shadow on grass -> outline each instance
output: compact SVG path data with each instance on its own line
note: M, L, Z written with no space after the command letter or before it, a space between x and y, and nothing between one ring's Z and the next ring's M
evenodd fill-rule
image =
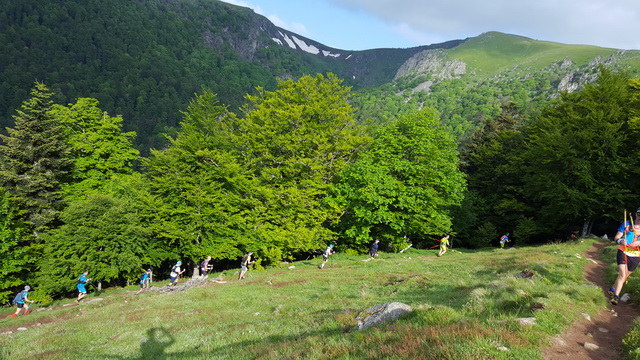
M299 341L307 337L320 337L325 338L344 335L344 328L324 328L313 332L306 331L298 334L286 335L272 335L262 338L229 343L210 351L200 350L207 345L202 344L192 349L180 351L168 351L168 348L176 343L174 336L164 327L155 327L147 330L147 336L141 342L139 355L124 356L114 355L100 355L93 358L99 359L149 360L190 359L252 359L259 358L276 359L278 354L272 352L280 344Z

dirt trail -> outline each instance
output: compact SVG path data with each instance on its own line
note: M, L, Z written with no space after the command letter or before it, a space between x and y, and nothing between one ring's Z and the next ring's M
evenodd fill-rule
M633 304L621 302L616 306L609 305L609 309L600 310L590 321L586 319L578 321L571 326L566 332L552 339L552 346L543 350L544 360L562 360L567 359L576 360L589 359L608 360L621 359L622 338L630 329L634 319L640 315L640 311ZM599 286L603 292L603 296L606 296L606 292L610 285L604 282L604 272L608 264L598 259L599 255L607 242L598 242L583 254L590 260L585 270L585 279Z

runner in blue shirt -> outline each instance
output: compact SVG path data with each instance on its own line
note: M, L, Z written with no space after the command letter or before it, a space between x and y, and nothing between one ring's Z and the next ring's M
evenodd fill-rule
M379 240L375 240L373 244L370 246L369 255L372 257L370 258L374 258L377 256L379 245Z
M90 279L87 278L88 272L90 271L86 270L85 270L80 277L79 277L77 282L78 296L76 300L76 303L78 303L87 295L87 291L85 286Z
M10 316L14 317L18 315L23 308L25 309L24 315L27 315L29 312L29 305L25 304L25 302L28 302L32 304L35 302L32 300L28 299L28 291L30 290L30 286L28 285L26 286L25 286L23 291L22 291L16 296L15 303L17 307L17 308L15 313Z
M153 270L149 269L141 275L139 285L140 283L140 290L139 290L135 293L136 295L141 293L144 289L149 287L150 278L152 271Z

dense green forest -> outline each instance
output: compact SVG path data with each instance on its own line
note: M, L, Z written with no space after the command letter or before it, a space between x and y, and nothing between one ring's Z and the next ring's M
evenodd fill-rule
M28 95L28 90L34 80L49 84L57 102L67 103L81 97L91 97L99 100L103 107L126 118L126 130L138 133L137 148L146 153L150 147L162 147L166 143L162 135L174 129L180 120L179 112L185 109L190 98L204 88L213 90L226 105L235 110L243 103L243 96L259 86L274 90L276 83L274 76L286 77L325 71L323 63L311 62L311 58L279 46L257 49L257 62L244 59L225 42L216 49L206 42L206 33L214 37L227 31L240 38L248 39L257 15L249 10L215 1L190 1L187 6L180 1L25 0L21 1L1 1L3 10L0 14L0 41L3 49L0 56L0 125L10 125L13 112Z
M64 296L73 290L74 279L86 268L105 286L126 284L147 267L163 270L179 259L191 267L210 255L218 268L228 267L249 250L256 252L258 267L313 255L332 242L342 252L363 252L374 238L382 241L383 250L431 246L434 237L451 234L456 245L472 248L491 246L501 233L510 232L518 245L564 239L573 231L605 233L621 218L621 209L637 207L637 160L633 155L640 129L640 89L636 53L623 54L612 49L545 43L498 33L437 45L445 62L454 56L478 65L470 71L454 76L398 69L406 59L424 49L384 49L356 53L352 63L324 59L277 45L267 34L255 30L268 22L250 10L211 0L123 1L9 0L0 16L0 125L0 288L0 302L25 282L38 286L33 297ZM576 77L575 92L557 91ZM366 76L344 76L359 69ZM487 55L498 51L500 62Z
M136 133L123 131L123 115L109 115L95 98L80 98L72 105L55 104L55 93L38 81L14 116L14 124L0 139L0 242L1 296L6 301L14 289L26 282L38 286L33 297L66 295L73 290L74 279L86 268L105 286L123 284L136 277L143 267L165 268L178 259L191 266L211 255L217 267L225 267L248 250L255 251L258 266L277 265L280 261L312 255L332 242L342 252L363 252L374 238L382 241L383 250L393 251L411 244L418 247L430 247L435 236L454 234L456 247L489 247L503 231L512 233L517 245L566 238L571 231L606 231L621 218L621 209L637 207L639 196L631 191L637 186L637 157L633 156L640 129L640 80L601 67L597 81L574 93L566 93L535 111L523 111L513 102L500 105L498 114L486 120L462 149L434 106L400 114L383 125L363 126L356 119L351 92L336 75L326 74L279 81L275 90L260 89L246 97L240 112L230 112L213 91L205 90L195 96L186 108L178 130L168 138L168 145L143 157L132 145Z

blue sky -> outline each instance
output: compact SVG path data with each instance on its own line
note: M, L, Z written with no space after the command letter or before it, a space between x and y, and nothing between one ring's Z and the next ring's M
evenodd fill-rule
M570 44L583 44L622 49L640 49L640 0L634 0L449 0L224 0L230 3L251 8L256 12L267 17L276 25L334 48L345 50L359 50L388 47L401 48L430 44L476 36L488 31L499 31L540 40L552 41Z

